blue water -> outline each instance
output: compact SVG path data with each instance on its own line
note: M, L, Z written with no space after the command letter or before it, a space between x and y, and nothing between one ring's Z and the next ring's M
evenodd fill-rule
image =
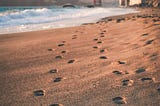
M48 29L55 28L60 28L67 27L76 26L80 25L84 23L96 22L97 21L101 18L105 18L104 17L117 15L130 13L135 12L137 12L132 9L116 8L87 8L83 7L71 8L64 8L53 6L55 7L0 7L0 34L11 33L24 32L31 31Z

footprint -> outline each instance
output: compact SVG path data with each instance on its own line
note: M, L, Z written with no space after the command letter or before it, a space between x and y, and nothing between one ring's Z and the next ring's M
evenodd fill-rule
M100 52L101 53L105 52L105 50L103 49L101 49Z
M102 42L102 41L98 41L97 44L103 43Z
M145 77L146 78L141 78L142 83L143 82L146 82L155 81L155 78Z
M123 73L121 72L116 70L111 73L113 73L119 75Z
M61 104L50 104L52 105L48 105L51 106L64 106Z
M77 39L77 37L73 37L72 39Z
M148 24L148 22L147 21L143 21L143 24Z
M56 69L52 69L48 72L53 73L58 73L58 70Z
M63 80L65 78L59 77L58 77L54 79L54 82L59 82Z
M97 46L93 46L94 49L98 49L100 47Z
M68 51L61 51L62 54L63 52L63 54L67 52Z
M73 35L73 37L77 37L77 35Z
M96 38L92 40L96 41L99 39Z
M58 46L60 47L66 45L64 44L59 44Z
M148 33L144 33L146 34L142 34L142 36L148 36Z
M158 22L160 20L155 19L151 20L154 22Z
M129 72L127 71L125 71L125 74L129 74Z
M48 51L54 51L54 49L48 49Z
M63 57L59 55L54 58L56 59L62 59Z
M140 68L136 70L136 73L141 73L146 71L146 69L142 68Z
M121 19L117 19L116 22L116 23L120 23L121 21Z
M102 35L105 33L103 32L99 33Z
M132 85L134 81L132 80L130 80L126 79L128 80L123 80L122 83L123 86L131 86Z
M153 61L157 59L158 54L157 53L153 53L150 57L151 60Z
M119 104L126 104L127 102L126 103L126 98L122 97L116 97L112 99L114 103Z
M75 60L71 59L73 60L69 60L68 63L70 64L75 62Z
M119 64L124 64L126 63L122 61L118 61Z
M101 56L98 58L103 59L107 59L107 57L105 56Z
M160 94L160 88L159 88L157 90Z
M114 19L110 18L109 17L108 21L112 21Z
M44 96L45 95L45 91L43 90L36 90L35 92L34 90L34 95L37 96Z
M66 43L66 41L62 41L62 43Z
M154 40L149 40L144 44L147 45L151 44Z
M104 32L106 32L106 30L101 31Z
M106 37L103 35L99 36L102 37Z

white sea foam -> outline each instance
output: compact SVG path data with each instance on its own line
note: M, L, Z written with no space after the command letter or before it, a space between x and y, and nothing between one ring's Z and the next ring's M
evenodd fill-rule
M0 34L11 33L23 32L39 30L55 28L60 28L64 27L77 26L82 24L83 23L88 23L97 21L101 18L105 18L104 17L117 15L130 13L137 12L132 9L116 8L72 8L74 9L54 8L49 9L47 8L41 8L37 9L33 8L35 9L13 10L15 11L11 10L3 12L0 13Z

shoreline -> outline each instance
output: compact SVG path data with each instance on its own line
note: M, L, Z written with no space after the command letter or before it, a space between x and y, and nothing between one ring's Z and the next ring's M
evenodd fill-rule
M0 35L0 80L0 104L4 106L57 106L113 106L122 104L125 106L149 106L154 106L159 104L160 96L160 34L160 9L143 9L139 14L131 14L105 18L100 21L93 24L92 23L74 27L28 32L9 34L4 34Z
M4 34L8 34L19 33L27 32L38 31L42 31L56 29L64 28L75 27L83 25L88 23L89 22L85 22L83 19L84 22L83 23L80 21L81 24L80 24L76 22L75 25L73 25L69 22L68 21L64 21L65 24L66 22L65 27L58 26L52 26L52 24L56 24L57 25L57 23L52 23L51 21L49 25L49 22L48 24L46 23L42 23L38 25L35 24L31 25L26 25L22 26L22 29L20 26L22 25L19 25L14 27L10 27L1 29L2 33L1 31L0 35ZM102 19L102 18L97 18L93 19L97 21L92 22L90 23L95 23ZM105 17L109 17L113 18L111 17L116 17L116 16L118 17L122 15L114 15L112 16L107 16ZM130 12L132 13L127 13L124 14L123 11L121 12L123 13L120 13L125 15L126 14L130 14L135 12L137 11L132 12L134 11ZM130 9L134 10L134 8L128 8L126 9ZM90 21L94 21L92 20L88 20L86 17L86 20ZM7 31L7 32L7 33L5 32L3 32L3 30L6 31ZM33 29L32 29L28 27L33 27ZM12 31L14 28L16 31ZM125 9L123 8L118 8L121 9ZM10 31L8 32L10 29L12 30ZM108 9L110 9L109 7ZM23 30L23 26L24 28Z
M159 9L155 8L143 8L145 9L141 8L128 8L130 9L134 9L136 11L140 11L137 13L130 13L119 15L112 16L101 18L95 22L87 23L83 23L80 25L70 26L57 28L53 28L45 29L37 30L29 31L19 32L11 33L13 32L9 33L5 33L8 35L9 34L23 33L32 32L44 31L58 29L69 28L78 27L82 25L93 24L94 24L105 21L105 22L109 20L109 21L116 20L122 18L129 17L127 18L136 17L138 15L146 15L146 11L150 13L150 11L155 10L155 11L159 11ZM4 34L0 34L0 36L2 35L6 35ZM150 16L152 14L151 12Z

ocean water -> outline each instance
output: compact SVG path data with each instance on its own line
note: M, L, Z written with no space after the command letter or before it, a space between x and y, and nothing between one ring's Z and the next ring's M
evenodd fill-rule
M74 26L78 26L84 23L88 23L95 22L102 18L110 16L114 16L117 15L131 13L136 12L138 12L132 9L120 8L87 8L83 7L71 8L51 7L0 7L0 34L14 33L32 31L41 30L57 28L69 27Z

